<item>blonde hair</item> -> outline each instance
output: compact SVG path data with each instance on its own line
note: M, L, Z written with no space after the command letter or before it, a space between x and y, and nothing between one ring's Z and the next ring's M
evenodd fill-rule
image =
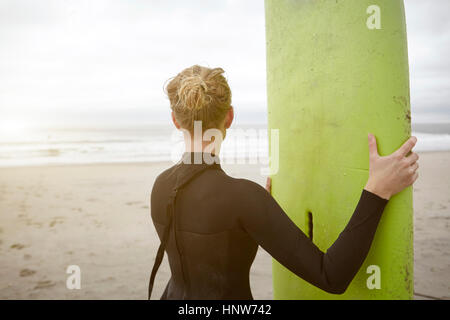
M181 127L188 130L192 133L194 126L194 121L202 121L202 129L219 128L227 113L231 106L231 91L226 79L222 74L225 71L221 68L209 68L198 65L194 65L185 69L170 79L172 79L164 90L170 101L170 106L174 114L176 120Z

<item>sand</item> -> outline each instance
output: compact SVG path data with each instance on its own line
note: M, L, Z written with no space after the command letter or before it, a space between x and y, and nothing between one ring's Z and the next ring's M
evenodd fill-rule
M159 242L150 218L149 197L153 181L159 172L171 165L170 163L151 164L107 164L0 168L0 299L146 299L149 274ZM414 186L415 230L415 299L437 298L450 300L450 235L449 230L450 208L450 152L420 153L420 177ZM251 270L251 287L255 299L272 299L271 257L261 248ZM230 175L247 178L264 185L265 178L259 174L259 167L250 165L223 166ZM66 288L67 268L71 265L78 265L81 270L81 290L70 290ZM165 258L156 280L153 298L158 298L171 275Z

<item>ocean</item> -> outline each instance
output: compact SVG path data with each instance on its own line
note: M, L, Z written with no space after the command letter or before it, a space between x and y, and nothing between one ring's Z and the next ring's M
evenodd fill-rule
M113 163L177 161L184 150L184 146L181 133L168 125L150 125L132 126L110 126L98 128L87 127L65 128L42 128L19 132L3 133L0 137L0 167L46 165L81 164L98 163ZM222 146L221 158L225 163L235 161L246 163L267 163L268 155L268 149L266 125L262 124L243 125L230 131ZM419 139L413 151L426 152L450 150L450 123L417 123L412 125L413 134ZM246 135L243 139L242 132Z

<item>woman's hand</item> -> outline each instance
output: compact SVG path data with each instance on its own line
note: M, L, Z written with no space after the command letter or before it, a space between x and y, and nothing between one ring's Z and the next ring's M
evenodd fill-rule
M406 141L400 148L390 155L386 156L379 156L377 148L377 143L375 137L370 133L368 137L369 143L369 179L364 189L373 193L383 198L388 199L405 188L413 184L418 177L418 165L417 161L419 157L416 153L412 152L408 154L417 142L417 138L413 136Z
M417 170L419 166L417 161L419 157L416 153L412 152L408 154L417 142L417 138L413 136L409 139L396 151L390 155L381 157L378 153L376 139L371 133L369 136L369 179L364 189L373 193L383 198L388 199L392 196L415 182L418 177ZM266 181L266 190L271 194L271 179L269 176Z

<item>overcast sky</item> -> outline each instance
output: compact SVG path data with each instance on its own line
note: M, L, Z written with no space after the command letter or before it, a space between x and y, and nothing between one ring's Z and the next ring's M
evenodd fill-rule
M262 120L266 106L266 74L264 0L193 1L171 0L124 1L112 0L83 1L79 0L0 0L0 122L18 119L33 121L38 114L43 122L60 121L63 117L72 121L88 122L105 121L152 121L165 118L168 102L162 90L164 82L187 66L198 64L225 69L233 94L233 104L239 109L238 120L256 114ZM450 23L447 16L450 11L450 0L406 0L411 90L413 121L450 120L450 61Z

